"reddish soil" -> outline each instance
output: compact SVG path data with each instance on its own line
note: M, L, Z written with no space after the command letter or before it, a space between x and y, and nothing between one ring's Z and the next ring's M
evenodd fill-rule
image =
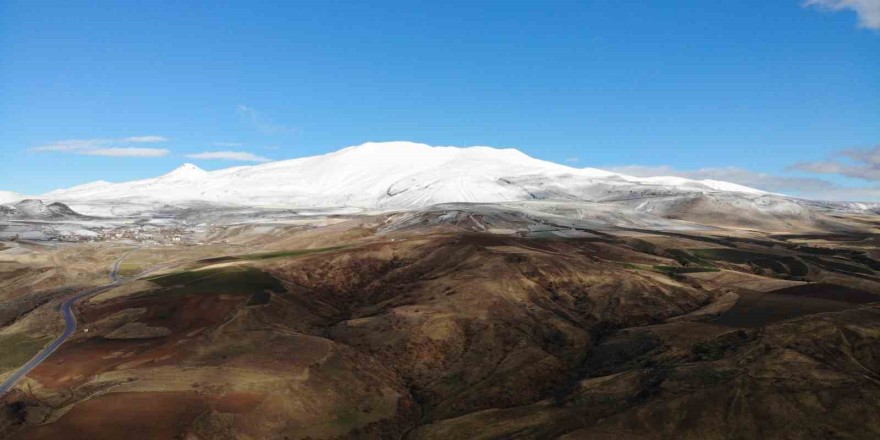
M188 428L199 415L211 409L210 398L193 392L162 392L160 393L113 393L79 403L57 421L51 424L35 427L21 433L16 439L27 439L108 440L132 438L171 439L184 438Z
M251 297L251 293L247 292L240 295L220 294L190 294L150 295L137 298L114 301L95 307L86 308L82 313L84 325L91 321L95 321L127 308L147 308L146 314L137 320L155 326L169 327L174 333L185 333L198 328L215 326L223 322Z
M114 340L98 337L66 343L48 360L33 370L30 376L48 388L75 386L84 383L92 375L114 370L120 365L133 362L146 366L156 366L178 364L191 353L186 349L187 344L177 344L191 331L202 328L211 328L227 320L247 299L247 295L203 295L188 295L148 296L127 301L119 301L97 307L85 308L80 321L80 328L87 328L89 323L110 315L122 309L137 307L146 308L148 312L137 321L172 329L173 334L165 338ZM119 352L124 352L125 356L119 356Z
M173 356L179 349L174 349L170 347L163 347L161 339L139 340L110 340L102 338L94 338L85 341L69 342L63 345L52 357L35 368L29 376L49 388L60 388L76 386L86 382L91 376L115 369L118 365L137 360L146 360L153 366L174 363L180 359ZM124 357L112 355L119 352L135 353ZM173 357L160 362L153 359L169 356Z
M260 393L246 392L231 392L219 397L215 400L213 409L219 412L226 413L234 413L241 414L249 412L266 398L266 395Z

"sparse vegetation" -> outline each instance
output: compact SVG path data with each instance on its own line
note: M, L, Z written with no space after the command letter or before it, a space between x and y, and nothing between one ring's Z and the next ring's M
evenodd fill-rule
M226 258L245 260L262 260L280 258L287 258L334 251L348 247L348 246L341 245L337 246L309 249L303 249L284 251L280 251L261 253L249 254Z
M676 275L680 275L689 273L712 272L717 272L719 269L712 267L699 267L689 266L685 267L679 266L672 266L656 265L652 267L654 270L671 276Z
M711 260L720 260L740 264L744 264L750 260L759 259L776 258L776 255L746 251L738 249L724 248L710 248L706 249L690 249L689 251L694 255L702 259Z
M0 373L17 368L24 364L34 356L47 344L51 341L50 337L33 338L23 333L15 333L13 334L0 335Z
M257 268L242 266L202 270L185 271L148 277L147 279L164 287L175 287L175 292L182 293L206 292L211 293L230 293L261 292L268 290L279 292L284 290L280 282L269 274Z
M702 267L714 267L714 265L708 260L699 256L682 249L669 249L665 251L675 258L681 265L694 265Z

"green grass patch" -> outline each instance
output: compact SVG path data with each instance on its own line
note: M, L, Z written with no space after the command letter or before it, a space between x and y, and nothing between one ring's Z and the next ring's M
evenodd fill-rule
M760 268L770 270L775 273L788 273L788 268L783 264L779 261L774 259L756 259L751 261L749 262Z
M263 292L267 290L278 292L284 292L283 284L269 274L256 268L248 267L227 267L214 269L193 271L185 271L149 277L145 279L165 287L182 286L185 293L212 293L221 294L226 293Z
M203 362L215 363L219 360L234 358L252 353L258 352L260 349L259 345L250 340L244 340L240 341L235 341L219 345L210 346L208 350L200 354L199 359Z
M713 264L708 260L682 249L668 249L665 251L683 265L694 265L704 267L713 267Z
M719 260L733 263L742 264L754 259L768 259L778 258L778 255L767 254L741 250L737 249L717 248L712 248L708 249L689 249L691 253L699 258L711 260Z
M632 238L626 241L626 243L633 248L641 252L651 254L655 254L657 251L657 246L654 244L648 241L636 238Z
M617 263L626 268L636 270L651 270L653 269L651 265L639 264L623 262L619 262Z
M338 246L310 249L306 249L283 251L243 255L236 257L242 260L260 260L289 257L294 257L337 250L347 247L348 246L343 245Z
M808 256L804 258L818 265L824 269L840 273L852 273L868 275L874 275L873 271L867 268L834 260L812 256Z
M674 266L656 265L652 267L655 271L669 275L678 275L690 273L709 272L718 272L719 269L712 267L705 267L689 266L685 267L679 266Z
M141 265L135 263L123 262L119 268L119 274L123 276L129 276L137 274L141 271Z
M743 264L750 263L756 266L764 269L768 269L776 273L785 274L797 277L801 277L806 276L809 272L808 266L795 256L768 254L736 249L718 249L691 249L690 252L701 258L711 260L718 260L738 264ZM816 258L814 257L801 257L804 258Z
M13 334L0 336L0 372L3 372L21 367L50 342L51 337L32 338L22 333Z
M763 269L768 269L777 274L785 274L797 277L803 277L808 275L809 271L809 267L797 258L789 256L775 256L772 258L763 258L748 260L750 264Z
M343 409L336 412L336 418L334 422L337 425L347 432L358 426L360 424L361 414L359 414L357 410L353 409Z
M326 252L342 249L351 245L339 245L330 247L307 249L288 250L249 254L235 255L227 255L202 259L197 262L202 266L211 265L221 263L240 261L256 261L279 258L294 257Z

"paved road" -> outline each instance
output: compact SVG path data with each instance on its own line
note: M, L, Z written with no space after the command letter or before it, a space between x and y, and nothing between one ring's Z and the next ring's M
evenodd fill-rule
M76 302L81 299L116 286L122 282L118 274L122 261L135 249L132 249L121 256L113 265L110 273L111 283L80 292L73 296L66 299L61 306L61 311L65 320L66 324L64 332L50 344L20 368L0 385L0 397L15 386L18 382L52 354L59 347L75 332L77 325L77 321L72 309Z

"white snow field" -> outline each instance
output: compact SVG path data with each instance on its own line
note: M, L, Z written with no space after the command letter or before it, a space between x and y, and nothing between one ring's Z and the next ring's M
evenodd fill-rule
M698 181L676 177L639 178L592 168L575 168L532 158L514 149L499 149L488 147L437 147L411 142L369 142L324 155L223 169L209 172L188 163L167 174L156 178L121 183L95 182L43 194L42 199L68 202L73 207L88 210L83 202L114 201L137 203L211 202L217 204L292 208L353 207L377 211L417 209L440 203L465 202L489 203L534 200L605 201L653 195L671 196L684 193L734 192L751 195L765 195L763 191L731 183L709 180Z

